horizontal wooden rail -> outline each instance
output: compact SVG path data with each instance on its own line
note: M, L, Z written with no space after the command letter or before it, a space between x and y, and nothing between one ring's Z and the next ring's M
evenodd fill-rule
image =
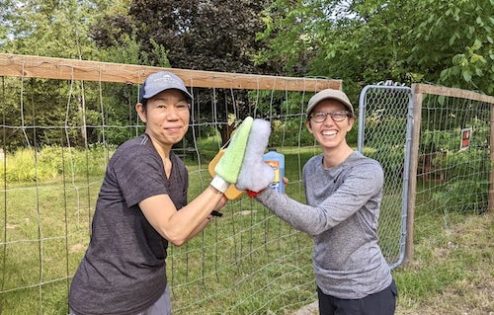
M413 84L412 88L415 94L428 94L467 99L494 104L494 97L478 93L472 91L464 90L456 88L451 88L439 86L430 85L426 84Z
M328 88L341 90L342 80L336 80L313 78L302 78L248 74L232 73L156 67L81 60L0 53L0 76L29 77L52 79L94 81L136 84L141 84L146 76L159 70L166 70L174 73L183 79L188 87L240 89L296 91L307 91L314 92Z

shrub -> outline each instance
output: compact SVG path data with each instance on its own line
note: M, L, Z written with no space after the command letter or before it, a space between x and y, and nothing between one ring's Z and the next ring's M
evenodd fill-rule
M11 154L6 154L4 163L0 169L0 176L11 183L20 182L27 182L51 180L63 175L68 176L84 177L91 176L102 176L105 170L108 158L115 148L106 146L99 144L89 146L87 149L81 148L71 148L56 146L46 146L36 151L33 149L27 148L19 149Z

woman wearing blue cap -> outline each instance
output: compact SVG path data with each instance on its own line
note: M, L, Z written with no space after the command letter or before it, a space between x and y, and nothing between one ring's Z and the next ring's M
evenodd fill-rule
M230 184L220 177L215 177L209 187L187 204L188 175L185 165L172 151L172 146L182 140L189 127L191 95L180 78L171 72L159 71L148 76L141 89L140 101L136 105L136 110L140 118L146 125L144 134L120 145L109 162L97 202L93 220L90 244L72 280L69 296L70 314L80 315L109 314L130 315L143 314L150 315L171 313L170 299L165 270L168 242L180 246L206 227L213 211L223 207L226 200L223 193Z

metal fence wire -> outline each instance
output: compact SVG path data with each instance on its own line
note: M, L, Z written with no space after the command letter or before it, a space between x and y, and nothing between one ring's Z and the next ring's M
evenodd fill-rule
M486 102L464 98L425 94L422 103L421 113L422 117L420 142L418 149L417 184L417 192L416 205L417 209L427 209L427 211L437 211L446 215L452 211L475 213L485 212L488 208L489 175L491 170L489 145L490 137L490 107L493 105Z
M383 167L385 178L384 189L379 221L379 236L380 246L389 265L394 268L400 265L404 260L406 239L406 221L408 202L408 180L409 168L404 166L409 165L411 144L412 122L411 118L412 108L412 94L410 88L389 82L382 84L365 86L360 95L359 116L358 150L367 156L379 161Z

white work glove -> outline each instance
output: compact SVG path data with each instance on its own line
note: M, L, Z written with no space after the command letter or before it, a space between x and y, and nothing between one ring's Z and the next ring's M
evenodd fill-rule
M274 172L272 168L263 161L263 156L268 144L269 138L271 131L270 122L260 119L255 119L253 123L247 144L245 156L236 185L237 188L241 190L245 190L257 193L261 191L270 185L274 178Z

